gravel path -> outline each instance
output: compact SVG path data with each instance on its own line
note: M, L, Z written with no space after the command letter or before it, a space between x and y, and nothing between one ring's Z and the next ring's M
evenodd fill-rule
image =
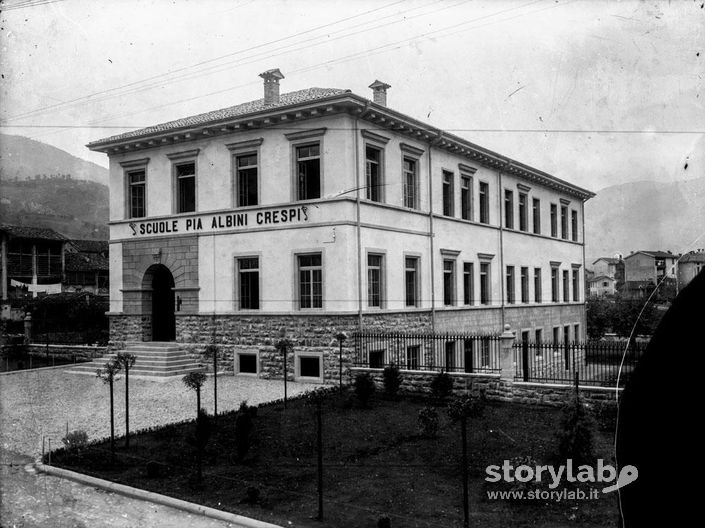
M85 430L90 440L108 437L110 432L109 388L94 376L73 374L59 368L29 371L0 375L0 445L5 449L35 457L41 453L43 436L50 440L52 447L60 446L68 424L68 430ZM184 387L180 376L170 380L157 382L143 379L129 378L130 431L144 428L194 418L196 409L196 394ZM236 409L243 400L256 404L283 397L283 381L224 375L218 378L218 412ZM116 435L123 435L125 424L125 388L124 375L115 384L115 417ZM213 413L213 380L210 375L203 388L201 405L209 412ZM311 385L289 382L288 394L292 396L311 388Z
M52 447L60 446L68 424L69 430L85 429L90 440L109 436L109 388L94 376L71 374L60 368L12 373L0 375L0 526L23 528L86 528L90 527L135 528L185 527L190 528L229 528L230 524L86 486L71 481L36 473L30 463L41 453L43 437L51 439ZM195 414L196 395L186 389L179 378L159 382L130 378L130 431L192 418ZM218 380L218 407L220 412L237 408L243 400L255 404L283 397L283 382L221 375ZM116 435L124 434L125 384L122 378L115 387ZM202 407L213 412L213 380L209 376L202 394ZM292 396L311 388L310 384L288 383L288 394Z

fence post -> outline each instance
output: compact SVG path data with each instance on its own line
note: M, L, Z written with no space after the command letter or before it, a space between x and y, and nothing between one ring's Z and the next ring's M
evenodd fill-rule
M28 344L31 342L32 332L32 318L31 313L27 312L24 319L24 344Z
M500 336L500 357L501 379L508 380L513 380L515 376L515 372L513 346L515 338L514 333L510 329L510 324L505 324L504 331Z

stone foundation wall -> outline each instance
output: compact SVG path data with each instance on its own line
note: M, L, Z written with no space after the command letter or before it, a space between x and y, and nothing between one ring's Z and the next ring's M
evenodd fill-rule
M500 375L482 374L448 373L454 379L453 392L456 396L468 393L476 395L483 393L488 400L550 406L562 406L574 397L574 390L572 386L552 384L547 384L516 382L500 378ZM400 390L408 394L427 395L431 394L430 383L437 373L433 372L413 371L400 371L403 378ZM580 400L593 405L602 405L616 402L614 388L592 387L584 387L580 386ZM383 390L383 369L357 368L351 368L351 377L361 372L369 372L375 381L379 390Z
M103 347L79 345L54 345L36 344L32 343L24 346L24 348L30 355L37 356L61 356L69 358L73 358L89 360L102 357L107 352L107 347Z

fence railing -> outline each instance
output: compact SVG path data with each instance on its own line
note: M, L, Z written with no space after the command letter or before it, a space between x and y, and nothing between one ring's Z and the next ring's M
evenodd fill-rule
M500 359L500 338L496 335L462 334L387 333L359 332L354 335L355 351L353 367L383 368L392 364L403 370L416 370L476 373L496 373L501 370Z
M634 368L646 349L646 343L637 342L603 341L571 342L520 342L514 344L516 372L515 379L522 381L566 383L574 383L576 377L581 384L588 385L615 386L619 380L619 386L624 386Z

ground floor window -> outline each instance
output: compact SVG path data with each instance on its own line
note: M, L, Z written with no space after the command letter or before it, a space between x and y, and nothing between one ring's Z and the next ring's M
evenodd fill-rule
M302 353L296 355L296 378L305 381L316 381L321 382L323 375L322 355L314 353Z
M384 368L384 350L373 350L369 352L369 364L370 368Z
M236 372L240 374L258 374L258 356L256 352L246 352L242 353L238 353L236 356Z

